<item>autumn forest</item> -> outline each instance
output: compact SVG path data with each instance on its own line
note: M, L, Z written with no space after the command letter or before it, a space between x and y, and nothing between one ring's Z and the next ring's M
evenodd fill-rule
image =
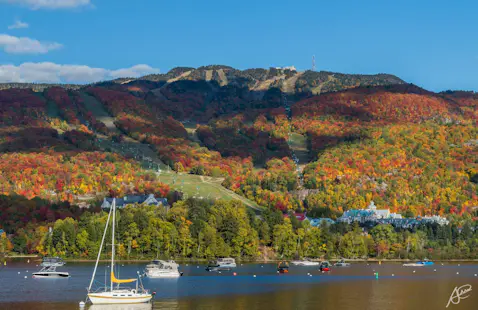
M118 255L124 259L159 257L208 258L230 256L251 259L306 257L387 258L476 258L478 245L478 94L464 91L431 92L389 75L350 75L327 72L300 72L278 69L237 70L226 66L207 66L198 68L176 68L165 74L71 87L59 85L3 85L0 89L0 208L0 252L62 256L70 258L92 258L97 251L107 215L100 207L104 197L147 194L168 198L170 208L132 205L119 212ZM295 213L335 220L348 210L364 208L373 200L378 207L409 217L439 215L450 219L450 225L420 225L412 229L401 229L388 225L361 227L356 224L312 225L296 219ZM214 196L208 188L217 190L223 196Z

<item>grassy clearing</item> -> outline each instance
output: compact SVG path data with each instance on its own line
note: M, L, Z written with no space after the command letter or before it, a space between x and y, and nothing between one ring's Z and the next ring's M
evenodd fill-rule
M172 188L182 192L185 194L185 198L211 199L238 200L257 211L261 211L264 209L258 205L258 204L231 191L225 188L221 184L224 178L216 178L205 176L201 176L182 173L177 173L167 170L161 172L158 176L160 181L168 185Z
M108 129L114 133L120 133L114 122L115 119L107 112L102 104L95 98L91 96L84 92L80 92L80 95L83 100L86 109L94 115L96 119L104 123Z
M291 148L294 152L298 158L300 163L302 164L307 163L310 161L310 156L309 151L307 145L308 144L307 137L303 135L297 133L293 133L290 135L290 139L289 144Z

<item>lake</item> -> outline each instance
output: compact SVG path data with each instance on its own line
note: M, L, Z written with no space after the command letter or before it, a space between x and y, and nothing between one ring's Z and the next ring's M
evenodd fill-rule
M249 264L239 265L235 270L237 277L231 272L218 273L205 271L205 266L196 264L181 265L180 270L184 272L184 276L178 279L143 279L144 286L157 294L153 305L117 306L90 306L85 309L110 310L116 309L135 310L160 309L206 309L211 310L234 309L255 310L276 309L281 310L292 309L381 310L385 309L396 310L414 310L445 309L449 299L455 287L470 284L473 290L468 293L469 297L461 300L458 304L450 304L448 309L465 310L478 309L478 264L453 262L426 267L404 267L397 263L356 263L349 267L336 267L327 273L321 273L317 267L291 266L289 274L276 274L276 264ZM50 310L79 309L78 303L86 298L86 291L93 268L93 263L70 263L57 270L70 272L70 279L32 279L31 273L38 270L37 262L22 262L9 262L7 266L0 266L0 309L31 310L35 309ZM126 278L135 276L137 271L142 271L146 263L125 263L120 269L119 277ZM103 283L110 273L107 264L101 264L98 269L96 280ZM377 280L374 275L375 271L380 274Z

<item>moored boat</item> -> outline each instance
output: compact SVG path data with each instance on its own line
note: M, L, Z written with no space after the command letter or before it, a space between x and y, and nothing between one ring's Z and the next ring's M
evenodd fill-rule
M351 264L344 261L346 260L342 259L340 260L334 264L334 266L339 267L349 267L350 265Z
M278 272L284 274L284 273L288 273L289 271L289 263L285 261L283 261L279 263L277 269Z
M406 263L402 265L405 267L419 267L430 266L434 265L434 262L429 261L428 259L424 259L423 261L419 261L415 263Z
M129 279L117 279L114 272L115 260L115 227L116 201L114 198L109 212L104 232L100 246L92 277L88 289L88 293L87 295L92 304L126 304L145 303L151 301L153 295L143 287L140 277ZM112 217L111 241L111 261L110 265L111 269L110 274L110 285L99 288L94 292L92 288L101 253L104 243L106 234L108 230L108 225L110 221ZM134 288L120 287L120 284L136 282L136 287Z
M291 262L292 265L301 266L316 266L320 265L320 262L310 261L309 259L306 259L302 260L296 260Z
M70 276L68 272L64 272L56 271L56 267L43 267L40 271L33 273L32 274L32 278L51 279L65 278L69 278Z
M323 272L330 271L330 267L331 267L330 263L327 261L325 261L321 263L319 269L321 271L325 271Z
M155 260L146 266L144 275L150 278L178 278L184 274L178 270L179 266L177 263L171 260L169 261L159 260Z
M44 257L41 264L39 264L43 267L60 267L65 265L66 264L61 257Z
M206 270L209 271L225 271L230 270L237 267L236 263L234 258L218 258L216 261L212 262L207 266Z

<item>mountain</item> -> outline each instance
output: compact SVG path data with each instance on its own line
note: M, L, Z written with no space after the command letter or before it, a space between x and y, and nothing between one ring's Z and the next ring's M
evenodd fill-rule
M103 196L112 189L122 194L152 192L171 195L171 188L194 195L200 186L219 191L231 199L238 199L255 208L306 210L325 206L334 212L363 207L372 200L397 212L419 214L470 214L478 204L477 187L478 162L478 95L472 92L452 91L435 93L407 83L392 75L354 75L326 72L299 72L291 68L279 68L239 70L225 66L214 65L197 68L179 67L166 73L136 78L126 78L86 85L3 84L0 97L0 193L56 200L60 198L74 203ZM159 167L189 173L187 186L179 186L172 177L159 179L149 169ZM298 189L306 190L309 195L295 195Z

